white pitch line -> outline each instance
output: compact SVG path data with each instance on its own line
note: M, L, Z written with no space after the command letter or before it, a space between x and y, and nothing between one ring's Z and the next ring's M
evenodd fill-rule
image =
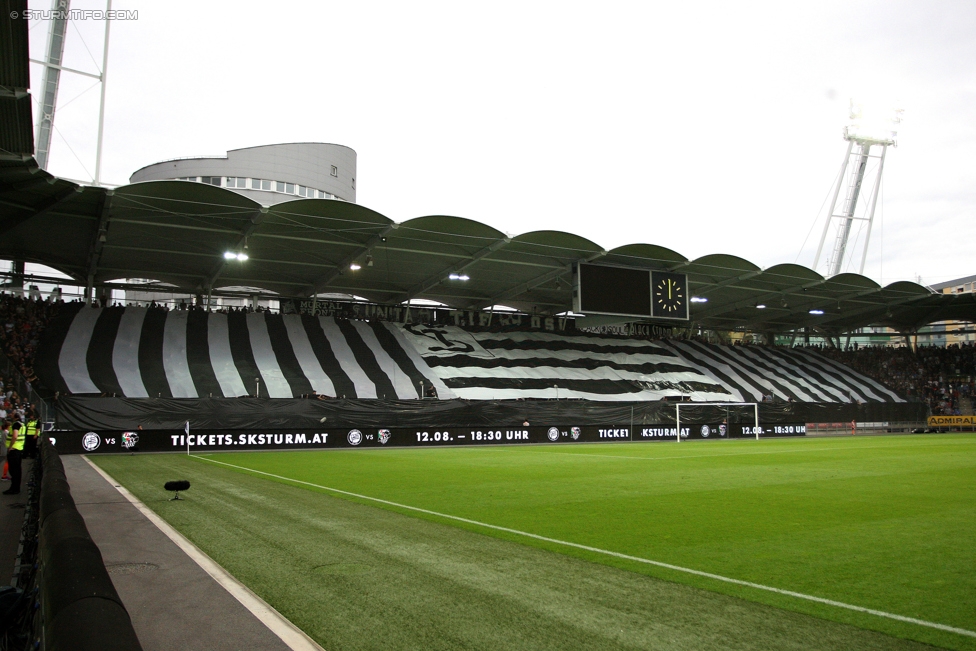
M732 584L739 585L858 612L866 613L880 617L976 638L976 631L969 630L846 603L719 575L711 573L575 543L456 516L325 486L203 457L196 457L205 461L320 489L327 491L460 522L563 546L569 547L694 575Z
M734 452L718 454L685 455L665 457L652 457L617 455L610 455L580 452L562 452L551 450L549 454L554 454L574 456L585 456L640 460L661 460L665 461L695 458L720 458L728 456L764 455L787 454L806 452L835 451L858 451L866 449L883 449L896 450L908 446L873 445L871 446L819 448L799 448L783 450L771 450L744 452ZM665 441L655 441L654 443L665 443ZM953 444L958 442L953 441L945 443Z
M82 455L83 459L98 473L114 487L165 535L195 562L222 587L293 651L324 651L324 649L270 605L231 575L211 558L149 508L118 482L90 460L86 455Z
M858 448L811 448L787 450L776 450L745 452L733 452L725 454L715 454L683 455L667 457L651 457L586 453L563 452L553 451L549 454L555 454L573 456L587 456L607 458L614 458L636 460L666 461L696 458L719 458L733 456L788 454L807 452L872 449L877 448L885 448L889 446L866 446Z

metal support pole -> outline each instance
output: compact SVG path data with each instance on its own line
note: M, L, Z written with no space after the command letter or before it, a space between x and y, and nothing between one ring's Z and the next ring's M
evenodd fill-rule
M51 21L48 39L48 48L40 95L40 113L35 140L35 158L40 168L46 170L48 166L54 119L67 27L67 16L70 9L70 0L53 0L52 10L55 14Z
M676 403L676 441L680 443L681 436L680 435L680 403Z
M869 211L866 237L864 245L859 273L863 276L866 262L876 206L880 191L883 170L887 148L887 145L883 145L876 177Z
M839 196L840 189L844 181L846 171L849 161L853 146L853 141L849 141L848 149L845 155L837 181L831 204L823 233L815 257L812 268L816 270L829 229L835 211L837 200Z
M103 140L104 115L106 92L107 72L110 26L112 21L106 18L105 23L105 32L103 50L103 60L101 74L101 87L99 117L97 139L95 170L93 185L100 185L101 163ZM107 0L107 12L111 12L111 0Z
M754 429L757 442L759 439L759 428L758 407L758 403L754 403L754 413L755 417L754 419L755 425L755 429Z
M842 273L843 262L850 233L852 227L857 203L860 193L872 144L861 142L857 156L856 168L842 214L843 222L839 227L828 272L828 278Z

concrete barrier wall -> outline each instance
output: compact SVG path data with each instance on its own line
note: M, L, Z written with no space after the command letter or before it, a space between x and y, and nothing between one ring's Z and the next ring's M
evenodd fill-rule
M62 650L93 651L141 651L142 647L134 631L128 614L106 570L100 551L92 540L82 517L75 506L58 452L54 446L43 440L40 449L42 472L39 515L40 527L38 551L39 573L38 583L42 621L42 648L48 651Z

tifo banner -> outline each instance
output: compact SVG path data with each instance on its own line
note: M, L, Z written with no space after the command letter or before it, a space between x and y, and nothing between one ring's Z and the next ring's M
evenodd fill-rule
M516 444L532 443L553 444L580 442L675 440L678 432L673 424L634 426L560 426L407 428L327 428L304 430L275 430L242 432L238 430L212 430L188 435L182 430L51 432L49 438L61 454L134 452L243 450L422 446ZM681 425L681 439L718 439L756 437L757 429L751 424L699 423ZM804 436L806 427L802 424L761 425L758 429L759 436Z
M891 403L904 402L895 392L839 363L809 351L753 346L715 346L692 341L660 340L605 335L572 330L560 318L457 311L449 321L432 324L383 320L382 316L366 320L296 314L246 313L209 313L198 310L170 311L134 307L92 308L67 308L46 328L33 365L42 386L63 396L115 396L140 399L299 398L306 396L356 400L415 400L432 397L481 401L573 398L595 402L642 402L681 398L699 402Z
M928 427L946 427L950 426L957 427L973 427L976 423L976 416L969 415L965 416L928 416Z

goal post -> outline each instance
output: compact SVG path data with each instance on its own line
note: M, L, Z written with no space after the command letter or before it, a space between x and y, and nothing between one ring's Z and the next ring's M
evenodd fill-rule
M710 402L694 403L696 402L684 403L679 402L675 404L676 410L676 441L680 443L681 439L681 427L680 410L682 406L689 407L707 407L711 406L718 407L734 407L732 406L745 407L750 406L753 408L754 420L754 431L756 440L759 441L759 430L760 432L758 413L758 403L754 402Z

